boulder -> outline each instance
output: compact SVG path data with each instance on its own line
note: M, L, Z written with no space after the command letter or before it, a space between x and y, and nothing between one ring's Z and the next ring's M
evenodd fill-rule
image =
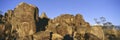
M12 29L12 25L9 23L7 22L3 24L0 24L0 40L5 40L5 39L7 40L13 38L11 37L11 29ZM11 37L11 38L10 38Z
M12 17L12 23L11 21L12 26L12 30L16 30L20 38L21 37L22 37L34 34L36 31L36 22L38 19L38 8L32 5L31 5L23 2L19 4L14 10L14 14L12 15L15 17Z
M0 34L4 32L5 30L5 24L0 24Z
M84 40L85 38L84 37L86 33L89 33L87 32L91 29L90 28L82 26L78 27L77 27L75 32L74 33L74 38L78 40Z
M105 35L104 37L104 32L101 26L100 25L96 25L92 27L90 33L94 35L100 39L100 40L104 40L105 38L104 39Z
M63 38L64 37L56 33L53 33L52 36L52 40L62 40Z
M33 37L31 36L26 36L24 37L19 37L13 40L33 40Z
M5 14L6 21L10 23L11 23L11 22L13 15L13 10L8 10Z
M52 33L57 33L63 36L66 36L64 35L68 34L72 35L72 26L69 26L72 24L73 20L71 20L73 17L73 15L65 14L60 16L59 15L56 19L55 17L54 19L49 21L47 27L45 28L49 31L54 32Z
M5 24L0 24L0 40L4 40L5 38L5 34L4 36L5 32Z
M33 35L33 40L50 40L52 37L52 33L48 31L40 31L42 32L38 32Z

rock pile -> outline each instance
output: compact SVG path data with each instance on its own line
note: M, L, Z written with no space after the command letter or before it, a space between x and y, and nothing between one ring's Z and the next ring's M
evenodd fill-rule
M0 15L0 40L111 40L110 38L114 39L119 40L119 36L116 35L120 35L120 34L118 34L119 33L117 30L113 30L109 32L105 32L109 30L105 29L107 30L102 30L104 29L100 26L95 26L91 27L89 23L84 20L82 15L80 14L76 14L75 16L73 15L67 14L63 14L53 19L48 18L45 12L42 13L40 17L39 18L38 12L39 14L38 10L39 11L37 7L33 6L33 5L22 2L23 3L21 3L13 10L8 10L3 17L3 15ZM110 34L110 32L115 32L112 34Z

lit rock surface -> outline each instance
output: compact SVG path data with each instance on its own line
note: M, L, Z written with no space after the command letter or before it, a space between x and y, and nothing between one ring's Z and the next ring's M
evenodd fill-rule
M20 3L14 10L14 13L12 19L12 24L13 30L16 30L20 38L21 37L22 37L34 34L36 31L36 24L35 24L38 17L38 8L34 6L30 5L26 3L22 3L24 2Z
M99 39L104 40L104 31L103 31L101 26L97 25L95 27L94 25L91 29L90 33L94 35L96 35L96 37L101 38Z
M48 18L45 12L43 12L40 16L40 18Z

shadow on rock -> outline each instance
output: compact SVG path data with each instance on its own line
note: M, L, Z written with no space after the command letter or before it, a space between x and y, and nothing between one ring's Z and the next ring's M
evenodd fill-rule
M63 40L73 40L72 36L71 38L70 36L71 35L65 35Z
M36 31L36 32L41 31L45 31L46 29L45 28L48 24L49 19L47 18L41 18L43 19L39 18L39 22L37 22L36 26L37 24Z

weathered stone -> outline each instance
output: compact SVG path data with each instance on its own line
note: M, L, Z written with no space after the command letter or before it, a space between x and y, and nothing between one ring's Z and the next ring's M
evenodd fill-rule
M10 23L11 23L11 22L13 15L13 10L8 10L5 14L6 21Z
M5 25L4 24L0 24L0 33L3 33L5 30Z
M28 36L24 37L20 37L15 39L16 40L33 40L32 36Z
M6 22L7 23L1 24L0 25L0 40L1 40L5 39L3 40L7 39L11 39L9 38L11 35L11 31L12 27L11 24Z
M88 33L87 32L84 36L84 39L87 40L102 40L100 38L96 37L96 35Z
M40 16L40 18L48 18L45 12L43 12Z
M5 38L5 34L4 36L5 32L5 24L0 24L0 40L4 40Z
M84 39L85 34L89 32L90 28L86 27L85 27L81 25L80 27L76 27L76 30L74 34L74 38L78 40L84 40L85 38Z
M14 17L12 19L12 28L13 26L12 30L17 30L17 32L20 38L21 37L22 37L34 34L36 31L36 20L38 20L38 8L32 5L31 5L23 2L19 4L14 10L14 16L13 14Z
M70 19L73 18L73 15L65 14L64 15L58 16L58 17L54 19L49 21L48 23L49 23L47 27L47 30L54 32L52 33L57 33L63 36L66 36L64 35L68 34L72 35L72 26L69 26L72 24L73 20Z
M72 35L72 27L70 26L65 25L67 26L65 26L61 25L63 26L59 26L55 29L58 29L56 30L58 34L63 35L61 36L66 36L64 35L68 34Z
M68 14L62 14L62 15L57 17L52 20L51 19L48 23L47 30L51 31L55 33L57 33L63 36L66 36L64 35L68 34L72 37L75 31L80 34L84 35L86 32L90 27L89 23L84 21L82 17L82 15L78 14L75 16ZM84 34L82 34L83 31ZM80 29L81 29L81 30L80 31Z
M84 35L88 30L90 28L84 27L77 27L76 30L77 33L82 34Z
M94 35L99 38L99 39L104 40L104 31L103 31L101 26L100 25L96 25L92 27L90 33Z
M84 22L86 21L84 20L82 15L80 14L76 14L75 18L74 19L74 23L76 27L80 27L81 25L85 27L90 27L89 23L88 22Z
M50 39L52 35L49 31L40 31L42 32L38 32L33 35L33 39L36 40L50 40Z
M64 37L56 33L55 33L53 34L52 35L52 40L62 40L63 38Z
M104 30L105 38L111 40L115 40L120 39L119 34L119 30L118 32L115 28L111 29L107 28L108 29L102 29Z

